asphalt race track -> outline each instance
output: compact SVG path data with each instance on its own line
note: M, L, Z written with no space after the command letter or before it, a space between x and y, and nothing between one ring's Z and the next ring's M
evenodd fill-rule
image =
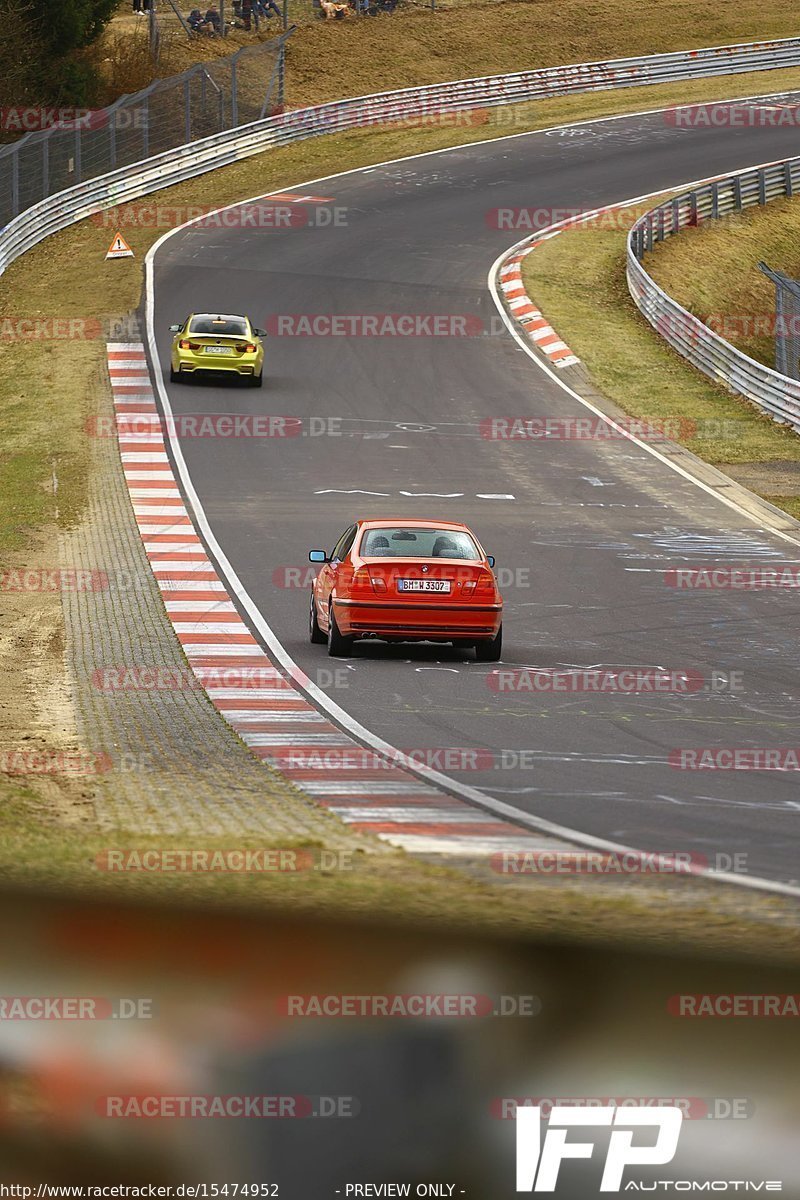
M188 228L166 239L155 257L154 325L163 374L168 375L169 325L192 311L247 312L259 326L282 314L461 314L480 319L488 334L468 337L270 337L262 392L225 384L167 385L174 413L279 413L303 419L303 436L284 438L182 438L182 451L211 527L244 586L295 661L361 723L397 747L484 747L496 751L494 768L446 772L521 809L580 831L652 851L747 854L748 871L773 880L797 882L797 826L800 804L795 775L774 771L682 771L668 765L669 753L678 747L785 747L794 743L800 692L800 597L794 592L679 591L663 583L667 567L799 561L800 550L753 524L631 443L565 440L507 442L481 437L481 421L497 416L586 416L586 410L543 374L502 327L486 279L495 257L525 234L493 229L486 214L497 207L589 208L799 153L792 129L676 129L657 113L515 137L345 174L293 191L328 198L347 212L345 225L283 229ZM743 673L743 691L686 695L497 694L488 684L493 668L451 648L363 645L346 662L307 642L308 589L285 585L306 579L308 548L330 548L352 518L361 516L442 516L468 522L497 560L506 601L503 666L633 666Z

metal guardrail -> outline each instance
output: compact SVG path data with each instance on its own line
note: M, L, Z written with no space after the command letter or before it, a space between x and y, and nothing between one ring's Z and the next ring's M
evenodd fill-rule
M92 213L232 163L272 147L330 133L378 125L413 123L414 119L592 91L637 86L800 65L800 37L773 41L705 48L641 57L563 66L458 81L342 100L289 112L194 140L189 130L185 144L154 157L142 157L141 139L123 152L134 156L110 173L97 174L51 196L45 190L40 200L9 220L0 234L0 273L21 254L57 230L62 229ZM41 141L42 156L48 156L48 140Z
M642 265L642 257L657 243L688 227L776 199L800 194L800 157L741 172L684 193L652 209L635 222L628 235L627 256L627 281L630 294L645 318L674 349L707 376L750 400L772 415L775 420L800 432L800 383L744 354L680 305L657 284Z

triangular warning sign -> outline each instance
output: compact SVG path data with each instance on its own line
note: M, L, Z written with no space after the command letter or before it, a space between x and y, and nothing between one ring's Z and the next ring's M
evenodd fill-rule
M117 232L106 255L106 259L111 259L134 256L133 252L119 232Z

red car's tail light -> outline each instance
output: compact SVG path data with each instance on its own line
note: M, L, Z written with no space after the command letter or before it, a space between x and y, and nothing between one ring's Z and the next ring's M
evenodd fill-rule
M387 589L386 579L381 576L370 576L370 582L373 588L377 592L381 592L385 593Z
M487 572L481 572L478 576L470 579L465 579L462 584L461 594L465 597L471 597L476 596L485 597L494 595L495 588L493 576Z
M369 596L371 593L369 573L366 568L362 567L353 572L351 586L351 594L356 598Z

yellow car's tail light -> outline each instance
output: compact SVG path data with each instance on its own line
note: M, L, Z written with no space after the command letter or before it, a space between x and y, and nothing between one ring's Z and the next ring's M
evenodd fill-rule
M256 353L256 346L251 343L237 343L235 347L236 351L240 353Z
M179 348L183 350L189 350L196 351L201 349L201 345L186 339L179 340Z

